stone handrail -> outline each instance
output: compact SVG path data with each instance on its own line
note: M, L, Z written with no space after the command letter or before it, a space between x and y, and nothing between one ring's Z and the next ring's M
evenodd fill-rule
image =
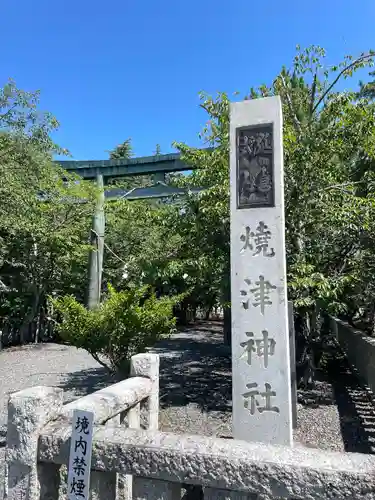
M152 389L152 383L149 379L138 377L134 377L115 384L74 401L64 406L60 416L71 421L74 410L94 411L94 420L95 424L104 424L121 413L126 411L150 396Z
M356 369L357 373L373 393L375 393L375 338L369 336L364 332L353 327L345 321L330 316L329 318L331 331L335 334L338 341L345 353L351 365Z
M33 500L41 498L56 500L61 497L61 493L50 492L47 487L50 481L55 485L60 482L61 471L49 470L45 478L37 465L38 441L41 432L53 428L71 428L72 413L76 409L94 412L94 423L102 428L119 425L126 420L128 427L140 429L141 423L141 402L144 406L146 425L149 430L158 430L159 390L159 356L155 354L139 354L131 357L130 378L67 404L63 406L63 390L58 388L38 386L11 394L8 403L7 445L6 452L4 498L10 500L22 498ZM122 498L131 498L131 477L115 474L117 491L120 489ZM102 487L101 476L92 471L92 482ZM70 429L67 438L72 433Z
M95 428L91 469L102 472L102 481L108 486L112 472L134 475L136 487L133 491L135 498L181 498L172 494L183 482L205 486L209 491L226 490L228 498L254 498L245 495L258 495L262 500L278 498L319 500L338 499L369 500L375 498L375 456L363 454L328 452L300 447L294 448L270 446L262 444L198 436L179 435L154 431L143 431L119 427ZM48 464L66 464L68 460L70 426L55 428L39 437L38 462ZM139 488L144 489L145 482L150 491L159 489L168 492L168 496L140 496L137 492ZM107 496L106 500L115 500L115 496ZM238 496L240 492L245 496Z
M5 493L6 500L60 500L67 498L67 486L63 468L67 466L72 428L70 416L74 408L95 412L90 487L91 500L181 500L181 485L197 485L202 487L205 500L272 500L276 499L301 500L375 500L375 456L350 453L330 453L302 447L292 448L197 436L180 435L158 432L159 360L157 354L138 354L131 359L131 378L63 406L63 390L50 387L36 387L12 394L9 399L6 461L7 487ZM146 431L140 428L140 403L143 399L146 410ZM126 412L128 428L121 424L121 415Z

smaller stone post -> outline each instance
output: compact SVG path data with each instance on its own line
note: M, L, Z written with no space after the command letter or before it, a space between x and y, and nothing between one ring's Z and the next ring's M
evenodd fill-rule
M159 356L156 354L147 354L141 353L131 357L130 377L148 377L152 382L152 392L145 404L147 411L147 423L149 429L158 430L159 418ZM133 476L118 474L118 483L117 496L118 500L133 500ZM121 423L127 415L127 423L129 428L139 429L141 420L140 403L121 415Z
M148 417L148 429L153 430L158 430L159 424L159 357L157 354L147 353L143 353L132 356L131 360L131 366L130 373L132 377L138 376L149 378L153 384L151 394L146 402Z
M11 394L8 403L8 420L6 454L6 472L5 499L10 500L38 500L44 496L48 489L46 484L42 484L42 493L37 470L37 456L39 435L43 427L51 420L58 416L62 408L63 402L63 390L58 388L38 386ZM54 483L54 478L50 478Z

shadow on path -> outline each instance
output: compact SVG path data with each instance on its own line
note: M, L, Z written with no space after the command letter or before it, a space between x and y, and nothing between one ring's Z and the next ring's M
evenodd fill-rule
M368 392L363 386L357 376L351 369L346 358L338 350L334 357L330 359L325 371L318 369L314 388L298 390L298 401L305 407L315 408L326 405L335 405L338 411L341 434L346 452L351 452L371 454L375 453L375 406Z
M222 324L218 322L202 321L175 334L169 339L160 342L149 351L160 354L160 402L161 408L176 406L186 406L190 404L195 404L203 411L231 411L231 361L228 349L223 343ZM99 367L82 370L68 374L59 386L64 389L66 401L87 395L117 381L116 377L111 377L104 368Z
M184 407L195 404L202 412L231 412L232 387L231 380L231 360L229 350L223 344L222 323L202 321L177 333L167 340L159 342L151 351L160 354L160 408ZM317 374L318 379L314 389L299 391L299 402L306 407L318 407L328 405L336 405L339 415L341 432L346 452L375 453L375 408L366 391L361 385L356 375L352 373L345 359L338 355L330 364L328 370ZM66 397L83 396L117 381L101 368L92 368L69 374L60 386L67 392Z
M166 341L160 342L152 351L158 353L161 359L160 374L160 403L162 408L173 406L185 406L189 404L195 404L203 411L231 411L232 388L231 379L231 362L229 350L223 343L222 324L218 322L210 322L204 321L195 323L194 327L185 329Z
M345 451L370 454L375 454L375 407L368 392L362 387L358 378L351 370L347 361L344 358L339 364L332 379L332 385L335 396L335 400L340 417L340 421L341 431L345 447Z
M65 402L69 402L74 399L85 396L103 388L118 381L115 377L110 375L102 366L97 368L91 368L69 373L59 385L64 391Z

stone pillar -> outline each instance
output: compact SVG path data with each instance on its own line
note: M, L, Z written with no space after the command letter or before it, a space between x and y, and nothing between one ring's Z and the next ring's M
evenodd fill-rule
M63 400L63 391L57 388L38 386L11 394L8 403L8 423L7 432L6 465L7 487L6 496L7 500L39 500L56 488L56 467L49 467L53 484L50 489L47 483L42 485L42 490L39 481L48 481L47 474L43 473L44 464L40 464L40 474L38 474L37 462L38 438L43 427L51 420L57 417L62 408Z
M153 430L158 430L159 426L159 357L157 354L147 353L143 353L132 356L131 361L130 375L133 376L148 377L152 382L152 392L146 402L148 417L148 429Z
M233 391L233 438L272 444L292 445L291 384L286 278L282 126L282 112L280 97L261 98L231 104L230 121L231 249L232 363Z
M156 354L146 354L142 353L131 357L130 376L134 377L138 376L150 378L152 382L152 392L145 404L147 409L147 421L149 429L158 430L159 400L159 356ZM118 500L133 500L133 475L118 474L118 485L117 492ZM139 403L125 413L121 415L121 423L124 423L126 418L128 427L138 429L141 427L141 418L140 405Z
M297 384L296 361L295 334L294 321L294 310L292 301L288 301L288 312L289 334L290 359L291 377L291 387L292 409L292 413L293 429L297 428Z

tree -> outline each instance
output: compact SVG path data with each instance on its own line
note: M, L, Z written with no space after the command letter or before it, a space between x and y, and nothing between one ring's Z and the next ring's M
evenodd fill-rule
M20 91L12 80L0 91L2 131L0 135L0 191L3 201L0 210L0 265L1 301L0 305L1 325L4 335L17 336L21 341L31 328L38 332L46 321L46 295L59 290L79 292L83 271L82 259L87 256L88 215L91 210L91 201L94 197L92 186L84 182L77 184L77 178L52 165L51 153L63 151L50 139L50 133L57 128L58 122L51 114L38 112L38 93Z
M229 202L229 100L225 93L219 93L215 100L206 94L200 93L201 106L209 116L209 120L199 136L206 147L202 149L191 148L182 143L176 143L175 147L181 152L182 158L186 163L199 167L184 181L194 186L206 188L198 195L189 195L187 199L186 214L190 221L190 242L191 258L197 261L200 256L204 255L206 263L212 264L207 269L206 275L208 282L214 285L208 297L214 297L224 308L225 320L225 343L230 344L230 330L228 326L230 322L230 268L229 237L230 225Z
M360 82L360 87L359 96L371 99L375 99L375 80L374 80L365 84L362 82ZM370 71L370 76L375 77L375 71L371 72Z
M67 150L61 148L53 142L50 136L51 132L57 130L59 126L59 122L52 114L45 112L39 112L38 107L40 91L28 92L24 91L18 88L14 80L10 79L0 90L0 130L7 133L11 133L13 137L16 137L25 144L32 146L37 147L38 151L43 151L47 153L55 153L68 154Z
M166 297L158 298L147 287L133 288L118 292L113 288L109 286L107 299L97 309L88 310L72 296L67 296L51 300L54 309L62 318L57 327L62 338L70 344L87 350L99 363L113 373L120 374L125 377L129 376L129 370L130 360L133 355L144 351L148 347L154 345L156 341L169 336L174 329L175 321L173 314L173 306L179 298Z
M299 49L291 70L282 69L270 87L264 86L249 91L248 99L278 94L283 102L286 197L286 226L288 269L288 291L302 317L310 314L317 301L330 310L342 311L348 308L344 296L359 282L353 267L354 254L358 259L358 246L363 220L369 229L372 224L374 196L371 186L364 197L358 188L373 178L369 166L374 157L374 108L367 98L358 99L356 92L336 92L335 87L340 79L351 77L356 70L372 63L373 53L362 54L357 60L348 55L339 65L327 69L323 64L325 53L320 47L312 47L304 51ZM183 160L199 168L193 174L190 179L193 184L207 186L206 192L189 199L189 207L194 216L193 240L200 251L216 257L215 272L221 275L221 298L228 298L229 280L229 101L226 94L218 94L216 99L201 93L202 106L210 117L200 137L210 150L198 150L183 144L176 144L182 155ZM359 169L363 178L357 181Z
M110 154L110 159L129 159L133 157L134 156L133 152L133 148L131 142L131 138L128 138L122 143L115 147L114 149L109 152Z
M109 184L109 189L113 188L116 189L120 188L125 190L130 190L134 188L142 187L150 185L153 183L151 175L137 175L135 176L128 176L121 179L116 179ZM131 138L125 139L125 141L109 152L110 153L109 158L112 159L130 159L134 156L133 152L133 148L131 142Z
M161 155L161 148L160 144L156 144L154 155Z

